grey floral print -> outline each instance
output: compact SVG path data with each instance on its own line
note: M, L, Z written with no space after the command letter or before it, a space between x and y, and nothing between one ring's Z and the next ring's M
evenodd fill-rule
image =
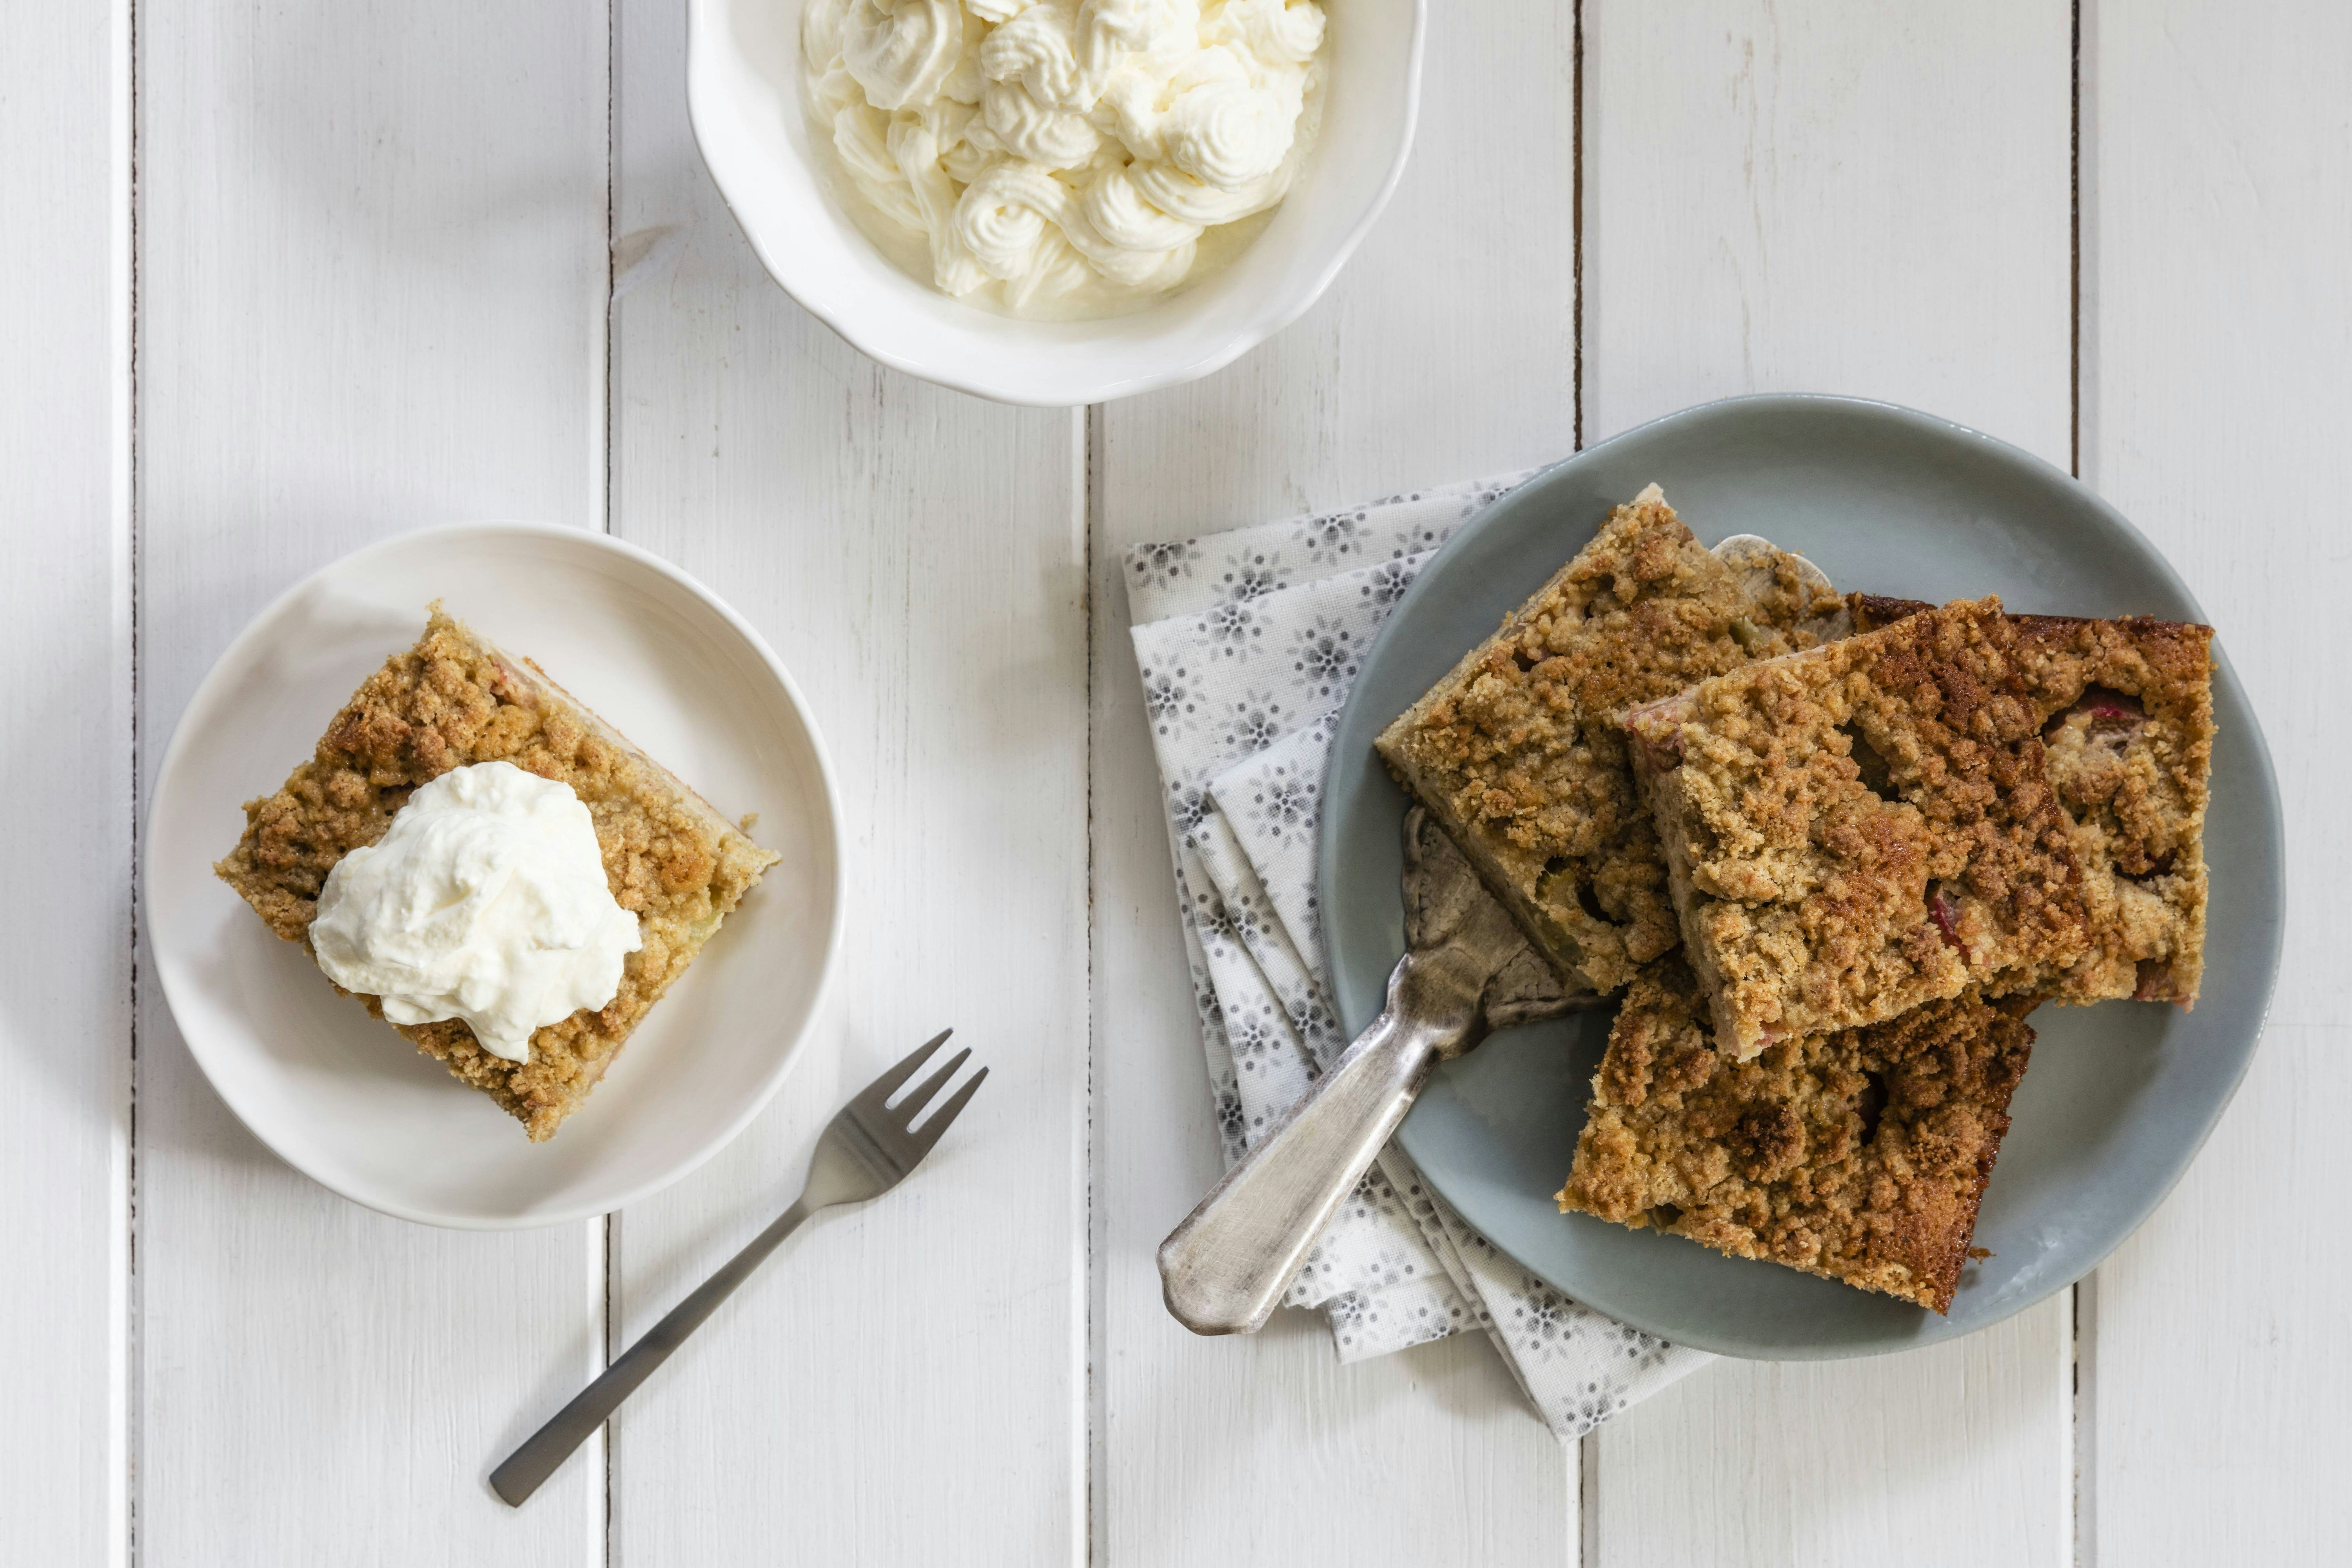
M1319 617L1292 633L1293 669L1314 695L1327 703L1336 703L1354 681L1363 644L1357 632L1337 617Z
M1126 563L1130 589L1167 589L1192 576L1194 564L1203 553L1198 540L1142 544L1130 551Z
M1369 573L1360 588L1360 594L1383 611L1393 607L1412 584L1423 556L1411 556L1382 563Z
M1369 511L1360 508L1305 518L1297 525L1298 542L1304 546L1307 561L1313 565L1332 568L1347 563L1350 554L1360 554L1368 534Z
M1146 710L1159 732L1164 735L1171 734L1192 710L1192 693L1186 670L1181 666L1148 668L1141 671Z
M1318 796L1304 780L1279 772L1251 792L1248 797L1247 816L1262 825L1278 839L1286 840L1294 837L1312 835L1319 821Z
M1269 693L1249 692L1230 706L1224 718L1223 742L1227 752L1236 754L1264 751L1292 727L1287 719L1284 704Z
M1197 614L1219 599L1234 597L1245 582L1255 589L1292 586L1382 559L1424 552L1444 542L1462 522L1538 470L1531 469L1497 479L1395 495L1384 500L1190 539L1133 546L1126 558L1127 579L1136 624Z
M1218 658L1234 658L1241 657L1251 642L1263 635L1263 629L1248 601L1242 599L1223 601L1201 618L1209 637L1212 650Z
M1275 591L1285 585L1288 572L1267 553L1261 552L1230 564L1223 575L1221 590L1225 598L1239 601L1246 601Z
M1246 1120L1237 1090L1228 1085L1215 1089L1213 1102L1218 1130L1228 1164L1237 1162L1247 1148L1245 1135Z
M1265 1059L1286 1042L1276 1023L1273 1009L1258 1004L1238 1012L1229 1011L1225 1015L1228 1043L1237 1072L1247 1074L1259 1072ZM1252 1133L1265 1120L1262 1115L1250 1120Z

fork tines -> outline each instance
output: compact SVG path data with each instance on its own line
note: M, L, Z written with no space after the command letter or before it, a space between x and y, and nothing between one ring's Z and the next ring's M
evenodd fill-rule
M943 1030L880 1075L857 1096L853 1103L873 1109L880 1109L950 1037L954 1031L952 1027Z
M893 1105L890 1098L939 1051L953 1032L951 1028L940 1033L881 1075L851 1103L862 1111L885 1118L915 1146L916 1157L929 1149L965 1107L989 1073L985 1065L917 1128L915 1119L971 1058L971 1048L964 1047Z

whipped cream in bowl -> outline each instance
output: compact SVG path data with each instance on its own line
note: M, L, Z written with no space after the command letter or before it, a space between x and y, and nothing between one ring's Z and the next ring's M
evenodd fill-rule
M1400 175L1416 117L1424 0L689 0L688 104L703 157L761 262L793 299L875 360L929 380L1006 402L1060 407L1129 395L1210 374L1285 326L1319 296L1375 219Z
M538 1028L612 1002L627 956L643 946L638 922L610 893L591 814L572 788L502 761L456 768L416 789L396 813L383 839L343 856L327 877L309 937L321 970L342 989L377 998L387 1020L411 1026L462 1018L484 1049L509 1061L529 1061L530 1037Z
M814 133L835 154L845 205L880 248L945 294L1017 315L1077 319L1136 309L1223 266L1263 226L1236 226L1277 206L1297 177L1319 125L1326 16L1317 0L808 0L802 17L802 56Z

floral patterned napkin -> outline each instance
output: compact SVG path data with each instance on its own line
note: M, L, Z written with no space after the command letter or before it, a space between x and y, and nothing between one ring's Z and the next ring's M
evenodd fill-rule
M1528 476L1523 473L1205 537L1134 548L1127 562L1132 629L1170 823L1182 923L1209 1075L1229 1164L1349 1042L1327 997L1314 868L1315 843L1332 723L1373 634L1435 548L1465 521ZM1487 1333L1545 1422L1563 1439L1574 1437L1709 1360L1586 1310L1535 1279L1459 1219L1393 1145L1384 1152L1315 1247L1285 1301L1325 1311L1343 1361L1352 1362L1475 1328Z

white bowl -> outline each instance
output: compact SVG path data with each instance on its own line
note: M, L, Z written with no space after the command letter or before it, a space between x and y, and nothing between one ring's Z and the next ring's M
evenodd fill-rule
M156 967L182 1036L216 1089L249 1129L289 1163L341 1194L397 1217L465 1228L536 1226L606 1212L646 1195L691 1170L737 1134L772 1096L819 1006L840 946L844 903L836 795L821 740L791 680L760 636L707 589L657 557L597 533L526 524L480 524L409 533L350 555L302 582L261 614L222 655L183 715L159 776L146 848L145 916ZM535 659L569 690L730 816L758 811L754 837L782 856L632 1037L586 1104L547 1143L530 1144L519 1123L328 984L301 949L275 936L210 869L243 829L242 801L273 792L363 679L417 637L433 597L496 642Z
M797 301L875 360L925 379L1003 402L1061 407L1122 397L1197 378L1221 368L1296 319L1324 291L1385 205L1403 169L1417 114L1425 0L1323 0L1328 16L1325 101L1319 134L1297 182L1260 237L1220 273L1142 311L1104 321L1050 322L1010 319L955 301L897 268L859 231L829 193L831 148L813 146L803 100L798 0L691 0L688 98L697 139L715 180L767 269Z

